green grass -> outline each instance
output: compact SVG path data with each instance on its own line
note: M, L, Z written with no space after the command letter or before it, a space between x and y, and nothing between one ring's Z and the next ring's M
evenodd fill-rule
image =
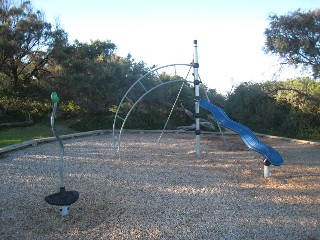
M39 124L35 124L32 126L24 127L8 128L0 129L0 148L3 147L14 144L33 139L39 138L52 137L53 135L51 128L49 124L41 123L37 123ZM58 124L56 125L57 131L59 135L66 134L68 134L76 132L76 131L70 128L69 128L67 124L63 123L64 124Z

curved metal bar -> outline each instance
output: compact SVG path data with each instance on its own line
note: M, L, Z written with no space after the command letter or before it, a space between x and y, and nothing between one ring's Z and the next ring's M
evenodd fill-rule
M128 94L133 88L137 84L144 78L150 74L158 70L163 68L170 67L175 66L173 67L180 66L187 66L189 67L193 65L191 64L168 64L170 65L166 65L156 68L152 69L147 73L142 76L137 80L132 85L127 91L124 95L120 102L116 111L115 118L114 116L113 129L113 144L115 148L115 130L116 120L117 120L120 109L124 100ZM146 90L148 89L143 88ZM146 93L148 92L147 90Z
M123 130L125 124L130 114L134 108L143 98L144 97L151 92L156 89L165 85L179 82L188 83L188 82L192 83L191 81L183 80L175 80L173 81L165 82L158 85L152 88L141 96L132 106L128 113L127 114L123 122L119 133L118 140L118 153L120 158L120 153L121 137Z
M58 140L61 152L60 150L60 187L64 187L64 146L61 139L57 133L56 131L55 124L55 117L58 105L56 101L53 105L53 110L51 116L51 125L52 131L57 140Z

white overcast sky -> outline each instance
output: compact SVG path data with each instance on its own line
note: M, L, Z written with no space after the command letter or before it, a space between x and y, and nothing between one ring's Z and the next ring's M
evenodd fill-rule
M125 58L129 52L136 61L143 61L149 66L155 65L159 66L176 63L191 63L194 54L193 43L194 38L198 40L198 48L200 68L199 73L203 82L222 93L230 91L232 86L244 81L251 81L258 82L270 80L279 67L277 58L265 54L262 50L265 39L264 32L268 25L268 17L272 12L281 15L299 9L305 11L319 8L320 2L315 0L212 0L163 0L159 1L147 0L93 0L89 1L79 0L31 0L34 9L43 11L48 22L54 23L57 18L61 25L68 34L70 43L77 39L82 42L87 42L98 39L103 41L110 40L117 45L117 54ZM290 77L299 77L301 72L289 69L281 74L277 74L275 80L280 80ZM180 75L184 76L188 69L181 71Z

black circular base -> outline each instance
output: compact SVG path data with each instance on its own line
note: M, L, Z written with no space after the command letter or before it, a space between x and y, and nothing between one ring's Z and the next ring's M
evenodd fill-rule
M62 187L60 188L60 192L49 195L45 197L45 200L48 204L62 206L67 206L72 204L78 200L79 198L79 192L75 191L65 191L65 189L66 188Z

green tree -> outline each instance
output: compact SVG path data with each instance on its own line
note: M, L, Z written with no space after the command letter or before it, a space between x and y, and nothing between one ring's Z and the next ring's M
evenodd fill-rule
M217 89L211 89L206 86L206 84L201 84L200 87L200 96L221 107L224 107L225 102L226 98L224 95L220 94L215 90Z
M49 60L51 51L55 45L56 40L66 40L66 35L63 30L59 29L53 30L53 29L50 23L45 22L43 12L33 10L29 1L22 2L21 6L14 6L10 0L0 0L0 72L6 75L10 81L9 90L19 90L21 94L22 87L28 87L33 81L37 81L44 74L48 73L46 66Z
M276 100L278 106L285 106L285 110L281 110L286 114L282 117L281 124L278 128L279 133L289 137L319 140L320 120L319 116L320 110L320 83L309 78L298 78L296 79L289 79L285 81L275 82L267 82L263 84L262 89L271 97Z
M136 63L130 54L125 58L115 55L116 45L110 41L104 41L96 40L88 43L83 43L76 41L72 44L60 49L54 56L54 63L51 70L56 77L52 82L52 88L59 92L63 99L70 101L72 100L84 109L95 112L104 111L119 103L124 94L134 81L147 72L143 62Z
M282 16L280 16L273 14L269 16L270 26L265 31L266 40L264 49L266 53L271 53L278 56L283 62L281 63L296 66L302 66L306 68L311 68L315 79L320 77L320 10L318 9L313 11L303 12L300 10L294 11Z
M277 104L275 100L263 91L261 84L246 82L244 82L237 87L227 98L225 105L225 111L229 114L230 118L235 120L247 126L253 130L265 133L275 133L281 124L287 110L285 106L281 106Z
M7 113L11 113L15 115L23 115L42 116L50 110L50 104L45 104L44 97L49 96L50 91L48 88L47 79L52 76L48 68L53 51L58 47L67 43L67 34L58 25L54 27L49 23L44 20L44 14L39 11L34 11L29 1L21 1L20 5L10 0L0 0L0 108L4 109Z
M269 95L273 97L278 102L284 102L288 103L292 107L296 108L305 113L309 113L318 114L320 113L320 83L309 78L307 77L303 78L289 79L285 81L273 82L267 82L262 86L264 91Z

